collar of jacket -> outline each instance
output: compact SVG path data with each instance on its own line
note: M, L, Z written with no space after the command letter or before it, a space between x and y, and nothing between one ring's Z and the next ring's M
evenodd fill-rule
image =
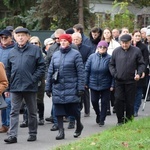
M27 49L30 43L28 41L23 47L19 47L18 42L15 46L15 48L19 49L17 50L23 51Z
M60 51L63 53L68 53L71 49L70 45L69 47L64 48L60 47Z
M0 48L5 49L13 48L15 44L15 42L13 40L12 43L9 45L5 47L4 48L1 43Z
M97 54L99 57L105 57L107 54L107 52L100 54L98 51Z

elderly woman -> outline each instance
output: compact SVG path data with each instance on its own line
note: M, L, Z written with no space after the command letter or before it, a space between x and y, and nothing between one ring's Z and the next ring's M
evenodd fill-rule
M0 95L2 95L2 94L7 87L8 86L8 82L5 71L3 63L0 62Z
M45 90L47 95L50 97L52 92L52 99L55 109L55 114L57 118L58 122L59 132L57 136L56 135L56 140L60 140L65 138L64 130L63 125L63 116L74 116L76 120L76 129L74 135L75 138L79 136L81 133L83 129L83 125L81 124L80 117L80 105L81 95L84 94L84 74L83 70L84 70L82 58L80 53L76 50L70 47L71 42L72 44L72 39L70 35L68 34L63 34L59 36L60 44L60 46L59 51L55 52L52 57L52 58L48 71L48 73L46 81L46 86Z
M97 116L96 117L96 123L100 124L99 125L99 126L103 126L105 124L105 120L107 112L107 105L109 101L110 97L110 91L113 86L112 77L109 71L109 67L108 67L111 56L108 54L107 53L108 43L105 41L100 41L98 44L97 49L97 53L90 55L88 59L85 67L86 77L86 86L90 88L91 92L91 101L95 112ZM101 111L100 109L99 100L101 97Z

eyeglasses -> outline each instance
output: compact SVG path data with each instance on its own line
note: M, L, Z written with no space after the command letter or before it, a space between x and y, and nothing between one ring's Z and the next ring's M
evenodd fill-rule
M106 49L107 47L100 46L99 48L102 49Z
M0 38L3 39L8 39L8 36L1 36Z
M40 43L37 42L31 42L31 44L36 45Z

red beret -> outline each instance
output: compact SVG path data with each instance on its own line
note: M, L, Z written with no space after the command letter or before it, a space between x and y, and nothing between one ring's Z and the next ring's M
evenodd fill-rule
M72 37L68 34L63 34L59 36L59 40L64 39L68 41L70 43L72 43Z

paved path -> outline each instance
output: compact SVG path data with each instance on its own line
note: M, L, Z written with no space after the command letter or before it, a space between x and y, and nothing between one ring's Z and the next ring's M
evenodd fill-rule
M84 129L81 136L80 137L75 139L73 136L74 130L75 129L67 129L67 127L68 123L64 123L65 129L65 139L63 140L55 140L55 138L58 132L56 131L50 131L50 129L52 126L52 124L47 122L46 121L44 126L39 126L38 129L37 141L33 142L27 142L28 134L28 129L26 128L20 128L19 126L18 137L18 143L12 144L7 144L4 142L4 138L8 138L7 137L6 133L0 133L0 150L50 150L58 145L64 144L76 141L93 134L96 133L100 132L109 128L116 125L117 120L115 114L110 115L112 116L107 116L106 120L105 125L104 127L100 127L96 124L95 119L95 114L92 108L91 109L91 113L90 117L83 117L83 110L82 113L82 122L84 126ZM137 118L141 118L149 115L150 117L150 102L147 102L144 111L140 110L139 113L139 117ZM51 99L48 99L46 95L45 98L45 117L49 117L51 108ZM22 115L20 115L20 123L22 120Z

